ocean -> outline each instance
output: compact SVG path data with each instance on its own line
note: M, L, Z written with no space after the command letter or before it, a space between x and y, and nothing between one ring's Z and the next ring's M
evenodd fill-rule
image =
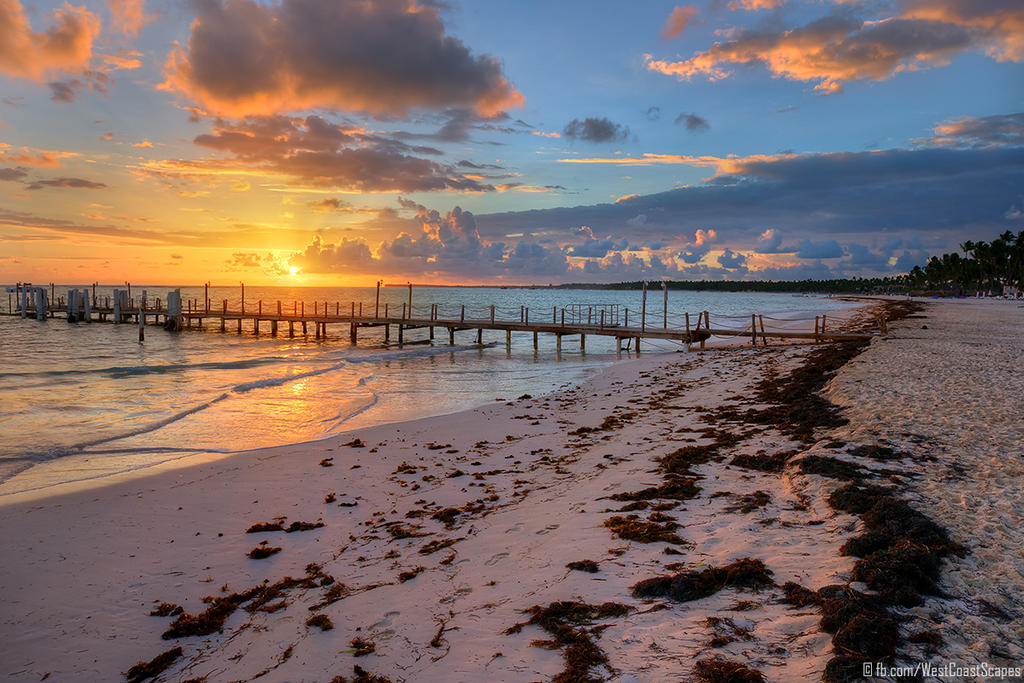
M360 328L358 346L350 346L347 324L330 326L327 339L288 334L285 324L274 339L266 326L258 337L248 323L241 335L208 322L204 329L170 333L151 325L142 344L134 324L70 323L60 317L40 321L0 315L0 496L26 491L41 491L61 483L97 479L203 453L230 453L315 440L360 427L449 413L525 394L538 395L578 383L607 364L632 357L630 351L617 356L614 339L590 336L582 352L577 338L566 337L560 354L551 335L542 335L535 353L530 333L516 333L509 351L502 332L484 332L484 347L475 345L476 330L457 332L455 346L448 346L447 331L439 327L434 342L396 345L397 334L385 345L382 328ZM494 304L498 318L517 319L522 306L529 308L532 320L547 319L570 305L616 307L621 321L627 307L632 325L639 320L640 291L451 287L417 287L412 291L415 316L425 316L434 303L449 316L466 306L467 318L487 318ZM745 326L752 311L771 317L779 325L858 305L842 300L784 294L688 292L671 291L668 302L669 324L679 325L685 312L711 311L713 326ZM301 306L348 310L361 302L365 313L374 309L375 288L245 287L246 310L275 311L279 300L286 312ZM212 310L239 308L241 288L209 287ZM408 288L387 287L380 289L380 306L396 313L408 302ZM647 325L661 327L665 316L661 289L652 289L648 294ZM682 348L675 342L645 340L642 353L676 353ZM134 286L131 296L165 300L170 288ZM203 307L204 288L181 288L183 300L194 299ZM426 341L427 329L406 331L405 342ZM112 286L99 286L98 300L111 296ZM55 287L58 297L74 286Z

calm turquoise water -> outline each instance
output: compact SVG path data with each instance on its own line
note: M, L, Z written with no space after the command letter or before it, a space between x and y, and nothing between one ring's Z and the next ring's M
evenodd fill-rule
M616 360L614 340L590 336L585 354L567 337L558 356L552 338L541 335L540 350L534 353L529 333L513 335L512 352L506 352L503 332L484 333L484 341L499 343L477 348L474 330L458 333L454 348L447 345L447 331L439 329L434 343L386 347L380 328L362 328L358 347L348 345L348 325L332 326L327 340L285 336L221 334L217 328L173 334L156 327L148 327L145 343L139 345L135 325L69 323L58 318L39 321L0 316L0 493L39 488L66 481L97 478L200 452L229 452L318 439L347 429L451 412L527 393L535 395L580 382L588 373ZM531 320L551 319L553 306L614 304L635 323L641 304L640 292L464 288L418 288L413 291L415 315L425 315L434 302L451 316L467 305L467 318L486 318L493 303L499 317L518 319L520 306L529 307ZM781 318L809 317L852 304L826 299L788 295L670 292L669 324L681 323L683 313L711 310L713 324L744 326L751 310ZM366 313L373 309L375 292L366 288L246 288L246 310L276 310L277 300L287 312L295 302L350 310L352 301L361 302ZM382 288L381 309L400 310L409 293L405 288ZM239 288L209 288L214 310L226 299L233 310L241 304ZM647 324L660 327L663 319L661 291L649 293ZM145 289L149 300L166 299L167 288L134 286L133 297ZM674 352L678 344L650 342L644 351ZM203 287L182 289L183 298L204 299ZM406 341L424 340L426 329L406 332ZM99 287L98 298L110 297L111 287ZM67 285L57 287L57 295L66 294Z

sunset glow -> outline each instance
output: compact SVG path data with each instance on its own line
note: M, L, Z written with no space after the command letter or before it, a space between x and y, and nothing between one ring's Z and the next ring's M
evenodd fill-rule
M876 5L829 2L814 5L768 0L671 6L650 2L630 5L628 22L612 16L622 8L565 3L540 15L526 6L304 0L215 2L175 9L155 1L62 3L0 0L0 80L0 272L6 281L291 282L326 285L371 284L380 278L406 278L425 283L535 283L648 279L791 279L888 275L905 271L966 240L1020 229L1024 206L1024 116L1021 112L1024 10L997 2L904 0Z

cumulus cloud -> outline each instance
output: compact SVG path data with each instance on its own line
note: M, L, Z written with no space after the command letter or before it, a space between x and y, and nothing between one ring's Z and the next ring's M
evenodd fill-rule
M848 256L843 263L844 265L861 266L881 266L888 263L888 258L884 255L873 251L867 246L857 243L849 243L846 248Z
M747 257L743 253L735 252L727 248L717 258L718 263L724 268L731 270L736 270L745 268Z
M629 129L604 117L588 117L582 120L574 119L566 125L563 131L563 135L568 138L597 143L614 142L625 140L629 134Z
M598 240L588 226L583 226L577 231L585 236L585 241L581 244L571 246L567 251L568 256L581 257L603 258L613 251L623 251L628 249L628 240L624 238L616 239L609 237Z
M745 10L750 11L768 9L773 9L784 4L785 0L733 0L728 3L729 10Z
M243 120L217 119L212 133L202 134L193 139L196 145L231 154L229 159L198 162L165 162L164 166L173 166L173 171L210 172L228 166L253 172L289 176L310 185L354 191L371 192L457 190L481 192L495 190L494 186L463 174L455 167L415 155L423 149L395 139L369 133L360 128L340 126L318 116L288 117L287 116L249 117Z
M660 33L660 38L668 40L677 37L682 34L699 10L696 6L675 6L669 15Z
M675 120L675 124L683 124L689 132L703 132L710 129L710 125L706 119L694 113L688 113L684 112L679 114Z
M41 81L47 73L63 70L86 70L92 57L93 45L100 32L101 23L98 17L84 7L75 7L66 2L49 15L50 24L44 31L36 32L32 30L19 0L0 0L0 72L7 75Z
M1004 0L920 0L910 3L904 13L865 21L847 13L829 15L799 27L785 30L767 29L747 30L688 59L677 61L659 60L650 55L645 56L647 69L684 79L703 74L714 81L729 76L728 65L762 64L776 77L815 83L815 89L824 94L840 92L846 82L868 80L883 81L902 71L945 65L958 54L968 50L981 50L1001 61L1024 59L1024 7Z
M781 248L782 238L781 233L774 229L766 229L758 238L754 252L760 254L768 254L787 253Z
M504 77L500 63L494 57L474 55L462 41L447 35L437 7L419 5L413 0L286 0L269 6L253 0L206 0L201 3L187 44L172 52L165 66L165 87L184 94L209 111L225 115L270 114L320 107L402 116L411 108L469 107L485 116L522 104L523 98Z

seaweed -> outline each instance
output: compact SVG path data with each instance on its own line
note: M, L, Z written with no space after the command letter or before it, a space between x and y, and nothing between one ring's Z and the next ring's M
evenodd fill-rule
M700 488L696 483L696 478L678 477L656 487L651 487L637 491L614 494L610 498L617 501L644 501L654 499L663 499L686 500L695 498L700 492Z
M754 491L756 492L736 496L736 504L728 506L724 509L729 512L736 512L749 513L765 506L771 501L770 495L766 492L762 490Z
M353 440L341 445L344 446L354 448L363 448L367 445L359 438L354 438Z
M809 455L800 459L798 463L802 474L814 474L831 478L850 481L861 481L867 473L857 465L838 459L824 456Z
M766 683L766 678L760 671L750 668L738 662L733 662L717 658L698 660L694 666L693 675L695 680L699 683Z
M632 596L639 598L662 598L666 597L678 602L688 602L709 596L727 587L757 590L774 584L771 570L767 569L761 560L746 558L742 558L722 567L709 567L700 571L686 570L674 574L655 577L638 582L631 588Z
M149 678L154 678L172 665L178 658L182 656L183 652L181 647L176 647L158 655L148 662L140 662L133 666L124 674L129 683L137 683Z
M571 562L566 565L567 569L591 573L597 573L599 570L598 562L587 559L585 560Z
M353 649L350 653L355 657L359 657L369 655L375 651L375 645L372 641L368 641L358 636L349 643Z
M462 539L440 539L438 540L430 541L418 550L418 553L422 555L429 555L452 545Z
M246 531L246 533L259 533L266 532L283 531L284 529L282 522L271 522L267 523L256 523L250 526Z
M604 526L621 538L643 543L662 542L677 544L685 544L684 540L673 531L680 526L673 521L666 521L662 523L655 521L640 521L638 515L630 515L625 517L615 516L608 519L604 522Z
M342 676L336 676L331 679L330 683L391 683L389 678L369 673L356 664L354 670L355 677L351 680Z
M398 576L399 582L403 583L413 579L425 570L426 567L418 566L414 568L414 569L402 572Z
M753 640L751 629L737 625L731 618L711 616L705 619L704 626L712 631L712 637L708 644L711 647L721 647L740 640Z
M333 457L329 458L325 458L320 461L319 464L322 467L332 467L333 465Z
M327 615L321 614L313 615L305 622L307 627L313 628L314 627L318 628L322 631L327 631L334 628L333 623Z
M252 559L264 559L282 551L282 547L271 547L264 541L258 546L254 548L247 553L247 556Z
M436 512L431 517L432 519L443 522L446 527L450 529L454 527L458 516L462 514L462 512L459 508L449 507Z
M782 472L785 467L787 460L794 455L797 451L783 451L769 455L760 453L754 454L738 454L732 458L729 465L741 467L748 469L772 473L777 473Z
M532 646L563 650L565 668L552 679L553 683L580 683L600 680L591 675L591 669L600 666L607 666L607 658L603 651L595 644L591 636L596 629L587 630L579 627L592 625L594 621L627 615L631 611L630 607L619 603L607 602L597 606L575 601L558 601L543 607L538 604L523 611L531 616L528 621L516 624L505 630L506 635L518 633L527 625L538 626L551 635L553 639L532 641Z
M420 532L418 531L419 527L415 526L407 527L400 524L394 524L388 528L388 531L395 540L408 538L421 537L428 535L427 533Z
M299 521L292 522L285 531L287 533L294 533L294 532L311 530L324 527L325 525L323 522L318 520L316 523L303 522Z
M183 612L183 608L177 604L165 602L162 602L148 614L149 616L166 617L179 615Z

